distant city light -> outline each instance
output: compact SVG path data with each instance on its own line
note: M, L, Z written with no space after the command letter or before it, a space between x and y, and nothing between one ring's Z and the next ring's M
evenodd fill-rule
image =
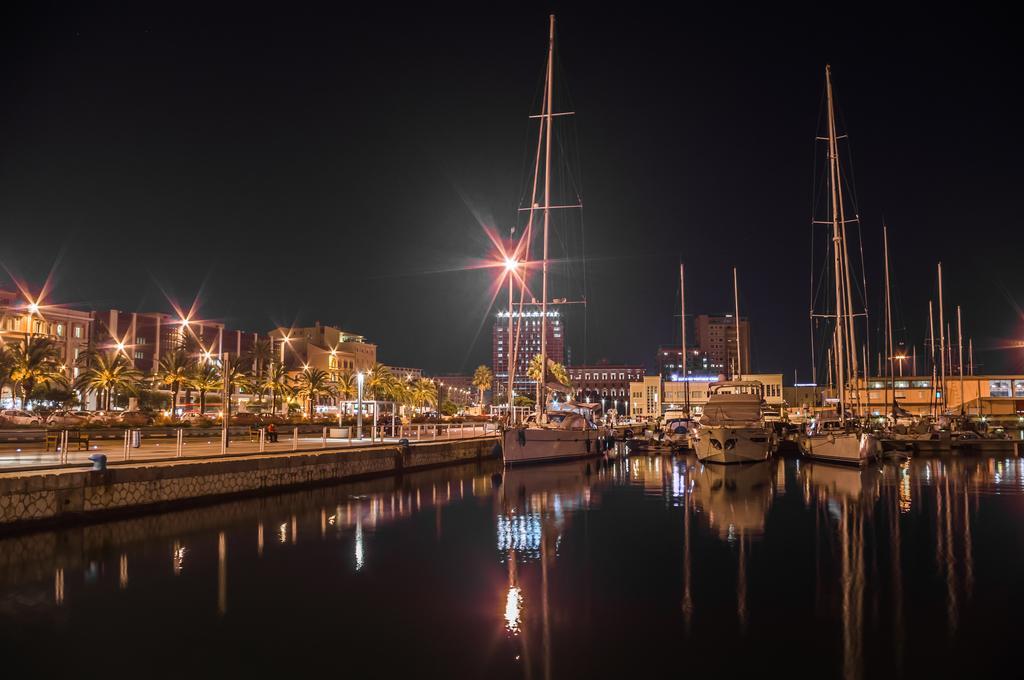
M512 272L518 268L519 262L515 259L511 257L506 257L504 261L505 270L508 272Z

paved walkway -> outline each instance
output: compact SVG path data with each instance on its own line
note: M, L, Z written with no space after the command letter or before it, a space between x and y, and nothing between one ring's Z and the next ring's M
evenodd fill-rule
M0 444L0 472L27 468L60 466L60 454L52 450L46 453L43 442L27 442L23 444ZM372 441L368 436L361 439L333 438L300 434L295 443L290 434L286 435L280 434L278 443L266 442L264 452L290 452L294 447L300 450L331 448L392 444L398 443L398 438L389 437ZM88 451L79 451L74 442L69 446L68 463L72 465L89 464L88 457L95 453L107 454L109 464L125 460L123 442L119 440L97 440L90 443ZM140 447L129 449L129 460L138 461L169 459L175 458L176 444L174 439L161 438L157 439L143 439ZM220 438L184 438L181 457L187 458L217 456L221 453ZM423 431L419 440L415 435L408 437L410 444L487 436L479 429L467 429L463 431L442 432L439 436ZM260 453L258 440L242 435L234 437L227 451L229 455Z

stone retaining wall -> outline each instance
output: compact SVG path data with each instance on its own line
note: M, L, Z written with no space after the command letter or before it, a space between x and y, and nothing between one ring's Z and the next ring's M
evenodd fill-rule
M405 452L395 445L368 448L325 450L314 452L259 454L228 459L210 459L116 465L102 471L80 470L57 470L0 473L0 529L31 523L53 522L92 514L160 506L194 500L260 492L365 477L377 476L498 456L497 438L488 437L415 445Z

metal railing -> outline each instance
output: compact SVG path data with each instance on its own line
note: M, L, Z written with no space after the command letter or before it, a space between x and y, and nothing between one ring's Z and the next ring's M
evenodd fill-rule
M136 462L164 462L185 458L204 458L323 450L367 446L393 445L404 439L411 444L494 436L498 427L495 422L395 424L370 422L364 424L361 439L356 426L333 427L284 426L271 433L266 427L198 432L190 432L188 428L167 428L155 431L137 428L125 428L118 441L116 432L90 437L88 431L73 429L47 430L39 441L21 441L0 443L0 472Z

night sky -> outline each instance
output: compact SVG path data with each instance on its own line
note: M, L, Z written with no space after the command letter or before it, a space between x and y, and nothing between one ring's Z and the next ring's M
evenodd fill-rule
M505 233L514 221L537 124L532 120L545 58L548 6L519 3L503 12L479 2L473 11L383 11L244 5L228 10L175 3L143 10L24 3L0 13L0 262L37 290L52 268L55 284L51 301L127 310L169 310L165 293L186 306L199 294L199 318L215 318L247 331L318 320L368 335L383 362L442 372L468 371L490 360L490 270L467 269L493 252L480 220ZM897 335L920 344L927 330L927 299L936 295L935 262L945 262L947 310L960 303L981 370L1024 370L1024 349L999 349L1024 336L1021 196L1022 173L1020 43L1009 17L958 12L905 19L891 14L826 16L820 12L662 15L655 11L606 12L593 3L588 10L556 7L561 70L573 102L582 186L590 303L586 344L579 314L569 318L573 361L653 362L656 345L678 340L678 258L687 263L689 313L730 311L732 265L739 266L742 311L752 317L754 368L809 379L809 262L812 179L825 64L831 62L843 125L850 134L873 312L881 308L881 220L890 224Z

